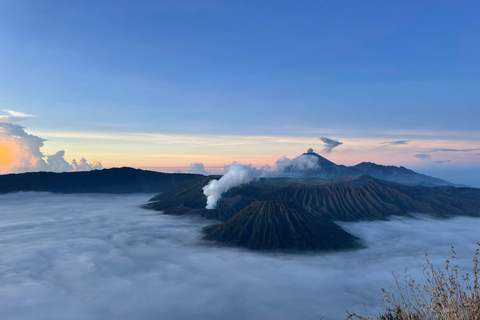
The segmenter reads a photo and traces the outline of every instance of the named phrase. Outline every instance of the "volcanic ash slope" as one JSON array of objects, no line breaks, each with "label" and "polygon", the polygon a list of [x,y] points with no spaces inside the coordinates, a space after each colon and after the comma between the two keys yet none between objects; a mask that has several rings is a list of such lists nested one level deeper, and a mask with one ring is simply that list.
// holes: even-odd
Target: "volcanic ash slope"
[{"label": "volcanic ash slope", "polygon": [[294,203],[269,200],[257,201],[252,203],[225,223],[204,228],[205,235],[203,239],[221,242],[231,245],[257,250],[334,250],[354,248],[358,247],[357,238],[348,233],[332,222],[314,213],[310,213]]}]

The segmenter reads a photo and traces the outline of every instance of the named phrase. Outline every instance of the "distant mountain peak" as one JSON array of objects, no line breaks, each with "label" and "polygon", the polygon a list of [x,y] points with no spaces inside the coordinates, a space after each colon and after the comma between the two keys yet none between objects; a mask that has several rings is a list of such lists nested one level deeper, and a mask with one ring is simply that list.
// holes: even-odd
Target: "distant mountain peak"
[{"label": "distant mountain peak", "polygon": [[314,152],[315,151],[311,148],[307,150],[307,152],[302,154],[301,156],[306,156],[313,157],[317,158],[318,164],[321,166],[326,166],[324,165],[333,166],[338,166],[338,165],[322,156]]}]

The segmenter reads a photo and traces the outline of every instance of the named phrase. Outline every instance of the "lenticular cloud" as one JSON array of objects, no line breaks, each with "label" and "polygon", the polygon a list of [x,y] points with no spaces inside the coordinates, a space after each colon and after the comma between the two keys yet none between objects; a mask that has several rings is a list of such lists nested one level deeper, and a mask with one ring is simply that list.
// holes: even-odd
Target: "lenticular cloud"
[{"label": "lenticular cloud", "polygon": [[20,173],[34,171],[52,171],[56,172],[73,171],[84,171],[103,168],[100,162],[89,163],[83,158],[78,162],[74,159],[71,164],[64,159],[65,151],[59,151],[52,155],[44,155],[41,150],[46,140],[26,132],[25,128],[15,123],[33,118],[33,116],[11,111],[6,111],[7,115],[0,116],[0,173]]}]

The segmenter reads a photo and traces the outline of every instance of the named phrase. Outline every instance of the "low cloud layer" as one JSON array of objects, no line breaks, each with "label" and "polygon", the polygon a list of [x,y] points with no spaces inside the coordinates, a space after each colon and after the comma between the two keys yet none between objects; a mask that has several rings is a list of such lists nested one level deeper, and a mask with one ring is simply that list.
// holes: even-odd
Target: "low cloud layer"
[{"label": "low cloud layer", "polygon": [[34,171],[52,171],[56,172],[71,171],[83,171],[103,168],[100,162],[88,163],[86,159],[82,158],[79,161],[73,160],[70,164],[64,159],[65,151],[59,151],[52,155],[44,155],[41,150],[46,140],[26,132],[25,128],[15,123],[21,121],[32,119],[33,116],[20,113],[13,111],[6,111],[7,115],[0,116],[0,173],[20,173]]},{"label": "low cloud layer", "polygon": [[428,154],[415,154],[414,157],[421,159],[429,159],[432,157]]},{"label": "low cloud layer", "polygon": [[330,139],[325,137],[320,137],[322,138],[318,138],[324,143],[324,147],[323,151],[327,153],[329,153],[335,148],[343,144],[343,143],[337,140]]},{"label": "low cloud layer", "polygon": [[423,278],[419,262],[424,262],[426,250],[433,265],[441,267],[450,255],[450,243],[455,247],[461,272],[470,271],[475,242],[479,240],[480,219],[463,217],[443,221],[422,216],[419,220],[409,219],[341,224],[345,229],[364,240],[367,249],[348,252],[298,255],[258,253],[235,248],[220,248],[201,240],[201,228],[213,222],[199,219],[161,215],[139,208],[151,195],[55,195],[43,193],[0,194],[0,255],[2,263],[0,270],[0,313],[5,320],[30,320],[139,319],[146,320],[169,319],[255,320],[266,319],[346,319],[346,310],[364,315],[368,313],[377,314],[382,302],[382,289],[394,284],[391,272],[403,278],[405,266],[418,282]]}]

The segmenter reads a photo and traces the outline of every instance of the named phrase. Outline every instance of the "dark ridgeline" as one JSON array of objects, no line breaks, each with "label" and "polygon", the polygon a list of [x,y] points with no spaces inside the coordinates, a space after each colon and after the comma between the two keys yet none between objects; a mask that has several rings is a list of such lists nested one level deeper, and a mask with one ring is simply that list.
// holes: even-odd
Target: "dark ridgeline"
[{"label": "dark ridgeline", "polygon": [[330,221],[386,220],[389,216],[410,216],[410,212],[429,213],[441,217],[450,217],[458,215],[480,216],[480,189],[469,188],[408,186],[363,175],[341,178],[321,179],[265,178],[231,189],[218,201],[216,209],[210,210],[204,209],[207,201],[202,189],[214,177],[198,177],[163,194],[156,196],[144,207],[160,211],[166,214],[195,215],[224,222],[225,223],[204,228],[205,235],[204,239],[221,242],[229,245],[261,250],[321,250],[355,248],[354,237]]},{"label": "dark ridgeline", "polygon": [[116,168],[90,171],[57,173],[51,172],[35,172],[16,174],[0,175],[0,193],[27,191],[65,193],[116,193],[120,194],[129,193],[152,193],[163,192],[200,176],[192,174],[172,174],[122,167],[124,168]]},{"label": "dark ridgeline", "polygon": [[480,215],[480,198],[474,199],[463,198],[450,194],[438,192],[436,188],[414,187],[373,178],[363,175],[354,177],[327,179],[316,185],[307,185],[294,183],[268,196],[273,199],[292,202],[300,205],[310,212],[316,212],[333,220],[346,221],[373,220],[384,220],[390,216],[410,216],[409,212],[426,213],[444,217],[456,215],[469,215],[476,216]]},{"label": "dark ridgeline", "polygon": [[376,179],[369,176],[354,176],[354,177],[323,179],[304,179],[272,178],[264,179],[229,190],[219,201],[215,210],[205,210],[206,198],[203,193],[203,188],[213,177],[200,177],[154,198],[144,207],[150,209],[161,211],[166,214],[193,214],[220,221],[226,221],[245,208],[251,203],[258,200],[275,200],[296,203],[307,211],[318,214],[330,219],[341,221],[384,220],[391,216],[410,216],[408,212],[415,212],[428,213],[445,217],[456,215],[470,215],[475,216],[480,214],[480,199],[466,196],[480,189],[468,188],[459,188],[466,195],[458,196],[448,187],[442,187],[432,188],[407,186],[397,183]]},{"label": "dark ridgeline", "polygon": [[356,238],[332,222],[316,214],[308,212],[294,203],[269,200],[253,202],[228,221],[218,225],[204,227],[205,234],[204,239],[211,240],[255,250],[332,250],[349,249],[357,247]]}]

